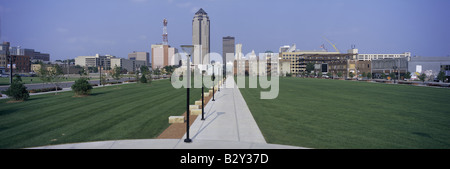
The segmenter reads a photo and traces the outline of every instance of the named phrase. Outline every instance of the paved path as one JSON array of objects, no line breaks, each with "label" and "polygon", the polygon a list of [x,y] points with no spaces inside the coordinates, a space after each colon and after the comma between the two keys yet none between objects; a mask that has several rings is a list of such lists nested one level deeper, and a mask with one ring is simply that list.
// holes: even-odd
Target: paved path
[{"label": "paved path", "polygon": [[201,120],[200,114],[190,128],[190,133],[191,143],[184,143],[185,136],[181,139],[151,139],[129,140],[123,140],[105,141],[70,144],[36,147],[38,149],[297,149],[301,147],[273,144],[267,144],[244,99],[236,85],[232,76],[226,79],[226,83],[215,96],[215,101],[210,101],[205,108],[205,120]]},{"label": "paved path", "polygon": [[210,140],[233,141],[238,142],[261,143],[266,143],[264,138],[249,109],[235,82],[233,77],[229,77],[226,81],[225,85],[220,89],[222,90],[215,95],[215,101],[210,101],[205,108],[205,121],[201,120],[201,116],[198,116],[196,120],[192,125],[190,129],[190,135],[193,141],[204,140]]}]

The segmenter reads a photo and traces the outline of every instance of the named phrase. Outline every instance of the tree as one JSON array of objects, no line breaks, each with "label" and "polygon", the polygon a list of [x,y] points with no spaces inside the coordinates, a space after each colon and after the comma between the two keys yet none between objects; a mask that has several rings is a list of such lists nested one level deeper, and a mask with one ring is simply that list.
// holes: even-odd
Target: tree
[{"label": "tree", "polygon": [[146,79],[145,74],[142,74],[141,78],[140,79],[140,83],[147,83],[147,77]]},{"label": "tree", "polygon": [[165,66],[164,68],[167,73],[168,74],[172,74],[174,70],[174,66],[168,65],[169,66]]},{"label": "tree", "polygon": [[389,75],[389,76],[391,79],[392,80],[396,78],[396,74],[393,72],[392,71]]},{"label": "tree", "polygon": [[101,84],[104,86],[106,83],[106,75],[102,74],[101,73],[100,78]]},{"label": "tree", "polygon": [[122,70],[121,67],[117,67],[117,65],[115,65],[111,76],[114,78],[112,79],[119,80],[121,78],[121,74]]},{"label": "tree", "polygon": [[361,76],[364,77],[368,76],[367,75],[364,71]]},{"label": "tree", "polygon": [[352,72],[349,73],[349,78],[352,79],[353,79],[354,75],[354,73]]},{"label": "tree", "polygon": [[310,74],[313,69],[314,71],[314,63],[310,63],[312,62],[308,63],[307,62],[306,69],[307,73]]},{"label": "tree", "polygon": [[386,79],[386,74],[384,73],[381,74],[382,79]]},{"label": "tree", "polygon": [[368,72],[370,73],[367,73],[367,77],[368,79],[372,79],[372,73]]},{"label": "tree", "polygon": [[319,72],[318,75],[319,78],[321,78],[323,74],[322,72]]},{"label": "tree", "polygon": [[8,96],[12,98],[17,101],[21,100],[24,101],[28,99],[29,97],[29,92],[27,91],[27,87],[23,85],[21,78],[16,75],[12,82],[10,86],[4,93]]},{"label": "tree", "polygon": [[46,83],[50,83],[55,86],[55,89],[56,93],[54,94],[57,94],[58,87],[60,83],[60,81],[63,77],[64,74],[63,73],[62,68],[58,65],[57,64],[52,67],[47,68],[42,64],[41,63],[41,67],[38,73],[41,80]]},{"label": "tree", "polygon": [[74,84],[71,87],[75,94],[79,96],[84,95],[89,95],[93,87],[90,83],[89,85],[88,78],[84,77],[79,78],[81,79],[76,80]]},{"label": "tree", "polygon": [[331,72],[328,72],[327,75],[330,79],[333,75]]},{"label": "tree", "polygon": [[407,72],[404,76],[405,79],[410,79],[411,77],[411,72]]},{"label": "tree", "polygon": [[426,77],[427,77],[425,73],[421,73],[423,74],[420,74],[418,78],[423,82],[425,81]]},{"label": "tree", "polygon": [[343,75],[343,73],[342,72],[338,72],[337,75],[340,79]]},{"label": "tree", "polygon": [[440,81],[444,82],[446,78],[445,76],[445,72],[444,71],[440,71],[437,77],[439,81]]},{"label": "tree", "polygon": [[144,74],[148,74],[150,72],[147,66],[143,65],[141,65],[140,70],[141,73]]}]

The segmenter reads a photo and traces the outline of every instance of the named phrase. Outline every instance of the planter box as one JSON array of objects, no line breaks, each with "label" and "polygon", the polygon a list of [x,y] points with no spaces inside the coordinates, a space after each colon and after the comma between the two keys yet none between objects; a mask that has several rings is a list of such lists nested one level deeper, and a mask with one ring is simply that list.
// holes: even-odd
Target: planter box
[{"label": "planter box", "polygon": [[190,113],[190,115],[201,115],[202,113],[202,109],[192,109]]},{"label": "planter box", "polygon": [[185,119],[185,117],[183,116],[170,116],[169,118],[169,122],[170,124],[177,123],[184,123]]},{"label": "planter box", "polygon": [[202,105],[202,101],[195,101],[195,105],[197,105],[201,106]]},{"label": "planter box", "polygon": [[194,109],[198,109],[199,107],[199,105],[190,105],[189,108],[190,110]]}]

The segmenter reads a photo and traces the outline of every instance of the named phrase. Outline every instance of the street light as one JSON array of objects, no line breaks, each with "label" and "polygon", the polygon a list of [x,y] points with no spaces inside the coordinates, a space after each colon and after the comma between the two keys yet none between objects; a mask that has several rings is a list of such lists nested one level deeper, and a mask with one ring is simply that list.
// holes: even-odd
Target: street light
[{"label": "street light", "polygon": [[206,71],[204,70],[202,70],[202,116],[201,120],[205,120],[204,117],[204,89],[203,78]]},{"label": "street light", "polygon": [[213,61],[215,60],[211,61],[211,63],[213,67],[213,72],[212,76],[213,82],[213,97],[212,101],[215,101],[214,96],[215,90],[214,92],[215,88],[215,78],[214,67],[215,61]]},{"label": "street light", "polygon": [[[220,67],[218,67],[218,73],[220,79]],[[218,82],[218,90],[220,93],[220,87]]]},{"label": "street light", "polygon": [[187,85],[186,87],[187,91],[187,97],[186,114],[187,118],[186,127],[186,138],[183,142],[190,143],[193,141],[189,138],[189,118],[190,114],[189,109],[189,103],[190,93],[189,95],[190,89],[190,57],[192,53],[194,46],[192,45],[181,45],[182,50],[187,54],[187,63],[186,61],[187,71],[186,75]]}]

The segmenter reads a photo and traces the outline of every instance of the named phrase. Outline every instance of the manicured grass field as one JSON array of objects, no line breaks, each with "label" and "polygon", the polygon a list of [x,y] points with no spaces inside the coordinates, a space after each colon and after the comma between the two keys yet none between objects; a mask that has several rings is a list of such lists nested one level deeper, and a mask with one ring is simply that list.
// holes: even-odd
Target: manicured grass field
[{"label": "manicured grass field", "polygon": [[[29,101],[17,103],[5,103],[9,100],[0,100],[0,148],[22,148],[57,144],[81,142],[126,139],[144,139],[155,138],[169,126],[168,121],[168,117],[172,115],[182,115],[186,109],[186,91],[184,88],[178,89],[173,88],[168,79],[167,80],[153,81],[151,86],[147,84],[129,84],[99,88],[93,89],[91,96],[83,97],[74,97],[74,92],[62,92],[57,95],[51,94],[31,96]],[[201,98],[201,89],[191,89],[190,99],[192,104],[197,100]]]},{"label": "manicured grass field", "polygon": [[273,100],[259,100],[261,89],[240,88],[240,90],[267,142],[272,143],[292,145],[313,148],[427,148],[450,148],[450,89],[400,85],[383,84],[363,82],[321,79],[280,78],[280,91],[278,97]]}]

